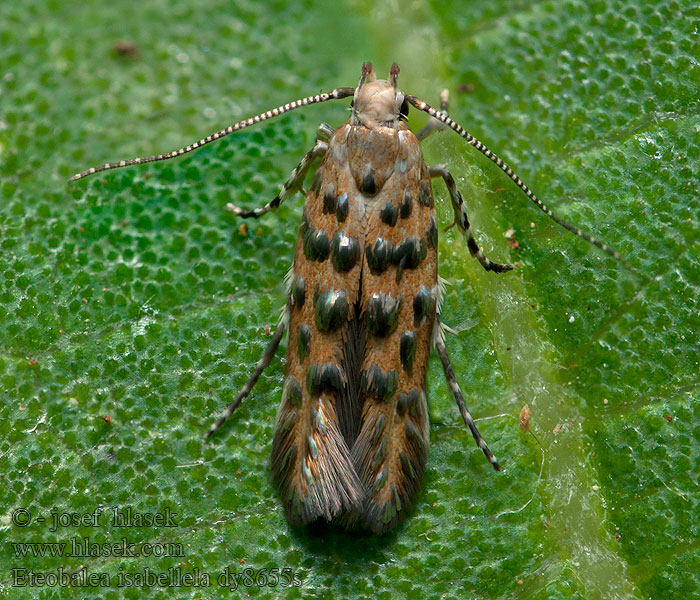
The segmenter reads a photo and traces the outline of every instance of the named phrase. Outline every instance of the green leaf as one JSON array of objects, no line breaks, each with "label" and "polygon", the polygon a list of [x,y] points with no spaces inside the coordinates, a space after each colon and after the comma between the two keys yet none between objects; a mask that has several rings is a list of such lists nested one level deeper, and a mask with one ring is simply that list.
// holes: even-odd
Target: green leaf
[{"label": "green leaf", "polygon": [[[86,2],[31,0],[5,4],[0,22],[0,468],[0,595],[15,598],[229,597],[232,593],[260,598],[691,598],[700,595],[700,421],[698,371],[700,316],[700,83],[699,8],[692,2],[460,2],[265,2]],[[329,103],[295,111],[172,161],[106,173],[66,186],[68,176],[98,163],[174,150],[245,117],[313,93],[357,83],[361,62],[372,59],[381,77],[395,60],[401,65],[400,88],[437,106],[441,88],[451,89],[450,115],[505,160],[552,210],[622,252],[634,272],[556,225],[534,207],[495,166],[449,131],[424,142],[426,161],[449,165],[467,204],[477,239],[491,260],[519,262],[517,271],[501,275],[483,272],[453,228],[440,236],[440,272],[450,283],[441,316],[456,332],[447,345],[471,410],[505,471],[494,473],[462,424],[436,357],[430,362],[431,447],[423,491],[407,521],[385,537],[289,527],[268,476],[267,463],[283,371],[281,352],[230,422],[212,440],[202,441],[206,428],[235,396],[263,351],[278,317],[301,214],[299,196],[243,230],[225,203],[256,207],[272,199],[312,142],[319,122],[343,123],[348,103]],[[17,542],[77,543],[86,538],[96,544],[157,544],[168,556],[18,556]],[[97,590],[37,580],[60,570],[110,577],[111,586]],[[140,523],[113,527],[113,509],[173,516],[173,527]],[[523,404],[531,406],[532,429],[546,451],[540,482],[541,448],[516,423]],[[274,569],[288,569],[301,585],[284,587],[263,579]],[[442,183],[436,182],[441,226],[451,222],[450,202]],[[177,573],[209,574],[210,586],[191,587]],[[427,119],[412,109],[409,122],[417,130]],[[52,515],[66,520],[52,532]]]}]

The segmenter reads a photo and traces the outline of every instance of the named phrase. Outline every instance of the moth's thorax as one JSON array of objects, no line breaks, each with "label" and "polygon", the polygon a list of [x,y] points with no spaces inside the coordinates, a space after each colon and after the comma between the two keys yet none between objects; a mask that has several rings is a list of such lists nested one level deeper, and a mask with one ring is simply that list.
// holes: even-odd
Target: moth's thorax
[{"label": "moth's thorax", "polygon": [[356,123],[372,129],[381,125],[389,125],[393,127],[399,118],[404,95],[400,90],[396,89],[386,80],[377,80],[364,83],[357,91],[354,100],[354,112]]},{"label": "moth's thorax", "polygon": [[336,131],[330,144],[330,155],[347,163],[357,188],[365,196],[372,197],[380,193],[387,181],[393,176],[405,176],[410,171],[417,169],[415,177],[420,177],[421,167],[423,159],[419,141],[404,121],[398,121],[397,129],[393,126],[379,126],[371,129],[363,125],[353,125],[348,121]]}]

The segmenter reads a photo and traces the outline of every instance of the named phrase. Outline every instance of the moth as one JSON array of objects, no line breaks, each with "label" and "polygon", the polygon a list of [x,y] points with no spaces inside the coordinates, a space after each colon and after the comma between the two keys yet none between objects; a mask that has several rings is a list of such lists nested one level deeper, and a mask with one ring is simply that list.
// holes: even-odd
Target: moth
[{"label": "moth", "polygon": [[[618,252],[554,215],[501,159],[446,115],[447,95],[440,111],[398,89],[399,66],[393,63],[387,80],[378,80],[373,65],[366,61],[357,87],[345,87],[297,100],[235,124],[186,147],[169,153],[105,164],[72,176],[71,182],[100,171],[177,157],[243,128],[310,104],[352,97],[350,118],[336,129],[322,123],[314,145],[291,174],[278,196],[262,207],[248,210],[230,204],[228,208],[242,218],[258,218],[279,206],[292,192],[301,191],[309,170],[317,166],[306,199],[292,266],[287,277],[287,302],[279,324],[254,371],[226,412],[208,429],[211,436],[247,396],[275,354],[286,331],[289,339],[282,398],[275,424],[270,467],[290,523],[307,524],[320,519],[384,534],[404,519],[416,501],[426,464],[429,441],[426,371],[431,348],[435,347],[463,420],[493,468],[500,468],[467,408],[445,347],[444,328],[440,319],[443,285],[438,275],[438,229],[431,179],[442,178],[449,193],[456,223],[471,253],[487,271],[499,273],[513,269],[515,265],[494,263],[484,255],[474,238],[463,199],[446,165],[427,166],[419,142],[437,128],[451,128],[504,171],[536,206],[559,224],[621,261]],[[427,126],[415,135],[406,124],[410,105],[432,117]]]}]

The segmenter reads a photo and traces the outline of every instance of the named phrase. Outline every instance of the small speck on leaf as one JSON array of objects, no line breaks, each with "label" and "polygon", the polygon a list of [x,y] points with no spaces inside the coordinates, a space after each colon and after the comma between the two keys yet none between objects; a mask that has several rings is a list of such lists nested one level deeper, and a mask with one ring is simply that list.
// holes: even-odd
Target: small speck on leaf
[{"label": "small speck on leaf", "polygon": [[523,432],[529,431],[530,425],[530,421],[531,411],[528,405],[526,403],[521,410],[519,416],[519,421],[520,427]]},{"label": "small speck on leaf", "polygon": [[140,49],[135,43],[127,41],[121,40],[113,43],[112,48],[113,52],[118,56],[128,58],[135,59],[139,58],[140,54]]}]

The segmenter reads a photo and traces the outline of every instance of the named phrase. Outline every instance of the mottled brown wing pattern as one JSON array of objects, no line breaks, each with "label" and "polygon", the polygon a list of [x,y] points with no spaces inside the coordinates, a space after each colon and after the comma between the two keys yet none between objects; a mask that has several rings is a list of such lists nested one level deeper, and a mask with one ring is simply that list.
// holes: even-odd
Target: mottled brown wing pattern
[{"label": "mottled brown wing pattern", "polygon": [[425,467],[428,445],[428,418],[425,391],[425,377],[434,322],[437,287],[437,229],[430,178],[418,141],[405,124],[362,131],[346,123],[336,131],[308,194],[290,282],[289,317],[289,348],[282,404],[278,414],[272,454],[272,470],[291,522],[308,522],[320,517],[330,520],[342,516],[345,524],[366,526],[378,532],[392,528],[413,505]]},{"label": "mottled brown wing pattern", "polygon": [[315,176],[308,194],[297,243],[293,271],[290,275],[289,320],[289,344],[283,398],[277,417],[271,460],[273,477],[279,488],[290,521],[307,523],[321,517],[328,520],[363,503],[364,491],[350,459],[350,447],[343,434],[347,406],[343,402],[349,385],[344,360],[348,323],[356,319],[362,264],[362,240],[364,236],[363,206],[351,201],[357,192],[350,176],[345,147],[335,135]]},{"label": "mottled brown wing pattern", "polygon": [[[387,531],[401,521],[412,506],[419,490],[426,462],[429,439],[425,381],[434,321],[437,290],[437,229],[430,177],[417,139],[402,121],[399,132],[389,127],[382,128],[387,140],[399,141],[393,153],[387,147],[383,153],[366,159],[358,169],[382,175],[388,168],[394,173],[376,185],[376,194],[367,201],[367,233],[362,277],[361,300],[367,331],[366,349],[362,367],[362,427],[352,449],[353,463],[368,494],[360,516],[364,525],[377,532]],[[353,154],[362,154],[360,146],[371,141],[367,135],[348,140]]]}]

